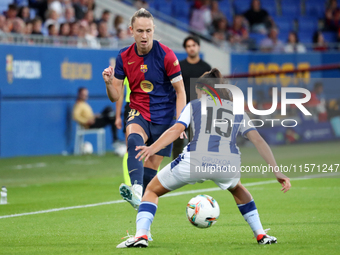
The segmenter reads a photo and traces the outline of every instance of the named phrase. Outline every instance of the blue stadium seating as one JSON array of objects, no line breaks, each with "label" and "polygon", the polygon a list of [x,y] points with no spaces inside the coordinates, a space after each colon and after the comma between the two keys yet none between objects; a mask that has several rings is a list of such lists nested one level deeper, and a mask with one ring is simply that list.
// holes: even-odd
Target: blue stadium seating
[{"label": "blue stadium seating", "polygon": [[337,40],[337,36],[335,32],[324,32],[322,33],[326,42],[331,42],[329,43],[333,42],[336,42]]},{"label": "blue stadium seating", "polygon": [[318,31],[318,20],[314,17],[299,17],[298,19],[299,31],[303,31],[310,32],[312,35],[317,29]]},{"label": "blue stadium seating", "polygon": [[293,19],[289,17],[274,17],[274,20],[276,24],[280,31],[281,32],[289,32],[293,30],[294,29],[293,24]]},{"label": "blue stadium seating", "polygon": [[262,40],[267,37],[266,35],[255,33],[250,33],[249,36],[250,38],[254,39],[257,45],[259,45]]},{"label": "blue stadium seating", "polygon": [[299,31],[298,34],[299,41],[302,43],[312,43],[312,41],[313,33],[312,33],[309,31]]},{"label": "blue stadium seating", "polygon": [[174,14],[176,18],[183,17],[189,17],[190,13],[190,4],[189,2],[181,1],[180,3],[176,1],[175,0],[172,4]]},{"label": "blue stadium seating", "polygon": [[173,2],[165,0],[167,1],[155,1],[155,5],[157,10],[167,15],[172,16],[172,3]]},{"label": "blue stadium seating", "polygon": [[321,0],[317,0],[319,1],[306,1],[305,4],[305,15],[308,16],[312,17],[323,18],[324,17],[325,9],[325,2]]},{"label": "blue stadium seating", "polygon": [[223,0],[219,2],[219,8],[222,13],[226,16],[230,24],[232,22],[233,16],[233,8],[231,2],[227,0]]},{"label": "blue stadium seating", "polygon": [[251,0],[237,0],[239,1],[234,1],[234,6],[236,15],[237,14],[242,14],[247,11],[250,7]]},{"label": "blue stadium seating", "polygon": [[281,2],[282,4],[281,3],[282,16],[290,17],[293,18],[297,18],[301,13],[301,4],[299,0],[285,0]]}]

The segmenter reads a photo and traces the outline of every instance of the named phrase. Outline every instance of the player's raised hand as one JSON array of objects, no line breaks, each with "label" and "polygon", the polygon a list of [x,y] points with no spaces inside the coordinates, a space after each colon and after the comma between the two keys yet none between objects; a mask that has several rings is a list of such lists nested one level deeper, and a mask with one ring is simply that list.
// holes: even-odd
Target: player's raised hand
[{"label": "player's raised hand", "polygon": [[116,125],[117,129],[121,129],[122,127],[122,121],[121,117],[116,116],[115,123],[115,127]]},{"label": "player's raised hand", "polygon": [[149,157],[155,154],[150,146],[136,146],[136,151],[140,150],[138,154],[137,154],[135,158],[139,160],[140,162],[144,157],[145,159],[145,163],[149,158]]},{"label": "player's raised hand", "polygon": [[180,139],[184,139],[185,137],[187,139],[188,138],[184,130],[180,135]]},{"label": "player's raised hand", "polygon": [[282,173],[280,172],[276,172],[275,175],[278,181],[281,185],[282,187],[281,192],[282,190],[285,194],[291,187],[290,179]]},{"label": "player's raised hand", "polygon": [[104,69],[103,73],[102,74],[104,81],[107,85],[113,84],[112,83],[114,72],[114,71],[113,67],[109,66],[108,68]]}]

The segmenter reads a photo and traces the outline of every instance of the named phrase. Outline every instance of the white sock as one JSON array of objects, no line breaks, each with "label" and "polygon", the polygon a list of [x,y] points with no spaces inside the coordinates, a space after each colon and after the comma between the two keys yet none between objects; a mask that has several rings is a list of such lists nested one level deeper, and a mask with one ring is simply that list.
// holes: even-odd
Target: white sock
[{"label": "white sock", "polygon": [[244,218],[247,222],[251,228],[254,234],[255,238],[260,234],[265,234],[265,232],[263,229],[259,216],[257,209],[255,209],[243,215]]},{"label": "white sock", "polygon": [[138,237],[145,235],[149,234],[148,233],[148,230],[144,229],[140,229],[136,232],[135,236]]}]

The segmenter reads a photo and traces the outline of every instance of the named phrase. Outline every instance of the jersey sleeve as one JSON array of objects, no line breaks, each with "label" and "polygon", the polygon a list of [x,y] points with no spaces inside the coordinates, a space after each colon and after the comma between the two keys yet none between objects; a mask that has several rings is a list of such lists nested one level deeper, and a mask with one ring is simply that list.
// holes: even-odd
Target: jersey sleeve
[{"label": "jersey sleeve", "polygon": [[116,63],[114,71],[114,76],[118,79],[123,81],[126,76],[126,75],[124,71],[122,58],[121,56],[121,52],[120,52],[117,57],[116,59]]},{"label": "jersey sleeve", "polygon": [[186,128],[189,126],[191,118],[191,103],[189,102],[183,109],[177,121],[175,122],[178,123],[183,124],[185,127]]},{"label": "jersey sleeve", "polygon": [[164,60],[164,64],[167,75],[169,78],[171,80],[176,77],[180,75],[181,75],[181,70],[178,59],[172,50],[169,50],[165,56]]},{"label": "jersey sleeve", "polygon": [[244,114],[244,124],[240,125],[240,130],[239,130],[242,136],[246,138],[247,138],[246,135],[249,131],[253,130],[257,130],[256,129],[253,124],[249,117],[245,112]]}]

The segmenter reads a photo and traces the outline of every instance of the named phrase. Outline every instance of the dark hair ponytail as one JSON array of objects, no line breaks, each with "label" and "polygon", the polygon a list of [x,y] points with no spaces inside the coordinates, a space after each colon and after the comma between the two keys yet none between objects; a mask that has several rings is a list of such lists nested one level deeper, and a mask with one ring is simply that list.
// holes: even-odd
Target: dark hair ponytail
[{"label": "dark hair ponytail", "polygon": [[[201,77],[200,76],[196,82],[197,89],[198,88],[202,88],[206,86],[207,90],[214,95],[214,92],[207,86],[206,85],[208,85],[214,88],[215,83],[216,84],[221,84],[225,83],[225,82],[220,71],[216,68],[212,68],[210,72],[205,72]],[[222,99],[231,100],[231,98],[229,94],[229,90],[228,90],[224,88],[215,88],[215,89],[217,93]]]}]

